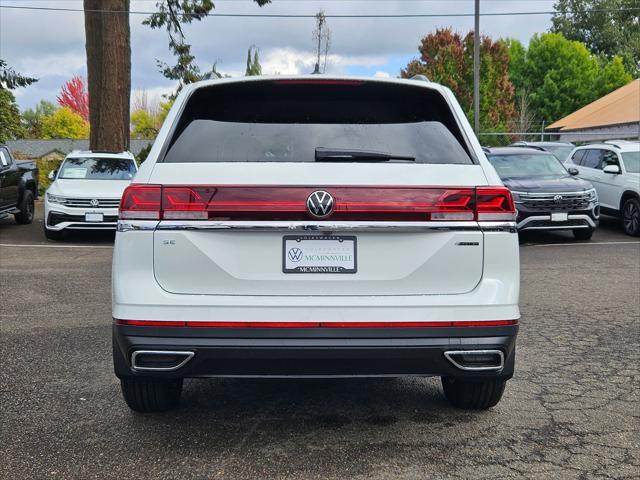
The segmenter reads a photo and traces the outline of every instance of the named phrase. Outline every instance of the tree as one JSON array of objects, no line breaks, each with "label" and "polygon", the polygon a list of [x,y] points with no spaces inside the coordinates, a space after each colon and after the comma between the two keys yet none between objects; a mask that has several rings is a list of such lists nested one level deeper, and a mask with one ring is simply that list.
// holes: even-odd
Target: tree
[{"label": "tree", "polygon": [[130,0],[84,0],[84,8],[89,102],[90,138],[90,149],[94,151],[119,152],[129,150],[131,63],[129,15]]},{"label": "tree", "polygon": [[60,93],[57,97],[58,104],[63,107],[66,106],[81,116],[87,121],[89,121],[89,98],[84,79],[80,76],[76,75],[70,80],[65,83],[62,88]]},{"label": "tree", "polygon": [[[426,75],[429,79],[447,86],[454,92],[469,120],[473,122],[473,32],[469,32],[464,38],[459,34],[453,32],[451,28],[439,29],[423,38],[419,50],[421,55],[419,59],[413,59],[401,73],[402,78],[409,78],[418,74]],[[497,130],[506,129],[516,114],[514,103],[514,89],[508,74],[508,51],[506,43],[500,40],[493,42],[489,36],[482,36],[480,48],[481,56],[480,110],[481,114],[480,122],[482,130]]]},{"label": "tree", "polygon": [[[258,50],[254,45],[248,49],[245,76],[255,76],[262,75],[262,70],[261,65],[259,61],[259,55]],[[253,55],[251,54],[253,50]]]},{"label": "tree", "polygon": [[8,140],[20,137],[23,133],[20,118],[20,114],[13,94],[8,89],[2,88],[0,90],[0,143],[4,143]]},{"label": "tree", "polygon": [[154,139],[157,135],[174,101],[169,101],[160,103],[160,109],[156,111],[151,111],[141,108],[134,111],[131,116],[131,122],[133,127],[132,134],[133,138],[146,139]]},{"label": "tree", "polygon": [[553,8],[557,11],[552,18],[552,32],[562,34],[568,39],[582,42],[594,53],[610,59],[616,55],[622,57],[625,68],[635,76],[640,75],[640,25],[638,18],[640,11],[640,3],[636,0],[557,0]]},{"label": "tree", "polygon": [[73,111],[68,107],[61,107],[51,115],[44,117],[42,124],[42,135],[44,139],[86,139],[89,135],[89,124],[78,114]]},{"label": "tree", "polygon": [[582,42],[566,40],[561,34],[547,34],[533,36],[523,56],[519,42],[511,41],[509,51],[510,71],[517,93],[526,92],[532,112],[537,120],[548,124],[567,115],[630,81],[632,77],[624,70],[621,59],[614,57],[609,63],[592,54]]},{"label": "tree", "polygon": [[[315,15],[316,21],[316,28],[313,32],[314,45],[316,49],[316,62],[313,74],[314,73],[324,73],[326,70],[327,59],[331,41],[331,32],[328,26],[325,14],[323,10],[321,10]],[[321,69],[321,57],[325,57]]]},{"label": "tree", "polygon": [[6,61],[0,58],[0,89],[7,89],[11,90],[20,87],[25,87],[39,80],[35,78],[24,76],[18,73],[12,68],[7,65]]},{"label": "tree", "polygon": [[[214,4],[212,0],[163,0],[156,3],[157,11],[142,22],[153,29],[164,28],[169,36],[169,47],[176,58],[176,64],[171,66],[164,62],[156,60],[161,72],[166,78],[179,81],[178,90],[184,85],[208,78],[220,78],[221,76],[216,70],[215,62],[211,71],[202,73],[195,61],[195,57],[191,52],[191,45],[187,43],[182,27],[183,24],[190,24],[194,21],[201,21],[213,10]],[[271,2],[271,0],[254,0],[258,5],[262,6]]]},{"label": "tree", "polygon": [[25,138],[31,138],[35,139],[42,138],[42,131],[44,118],[53,114],[57,107],[52,103],[42,99],[35,107],[34,109],[27,109],[22,114],[22,121]]},{"label": "tree", "polygon": [[610,61],[601,60],[600,70],[596,80],[596,90],[598,98],[605,95],[618,88],[632,81],[633,79],[632,75],[626,71],[622,58],[618,56],[614,56]]}]

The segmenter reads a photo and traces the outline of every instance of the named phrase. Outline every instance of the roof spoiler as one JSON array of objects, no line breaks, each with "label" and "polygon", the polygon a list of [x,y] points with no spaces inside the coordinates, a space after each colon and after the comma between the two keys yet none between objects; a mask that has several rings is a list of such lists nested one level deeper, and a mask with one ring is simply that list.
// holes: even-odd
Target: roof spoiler
[{"label": "roof spoiler", "polygon": [[411,80],[415,80],[429,82],[431,81],[424,75],[420,74],[416,74],[409,79]]}]

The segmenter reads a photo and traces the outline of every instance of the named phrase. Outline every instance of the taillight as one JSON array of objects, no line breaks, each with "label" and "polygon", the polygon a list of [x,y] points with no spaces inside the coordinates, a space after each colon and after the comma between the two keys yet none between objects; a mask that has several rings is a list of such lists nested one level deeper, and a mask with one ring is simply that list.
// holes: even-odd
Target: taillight
[{"label": "taillight", "polygon": [[478,221],[514,221],[516,214],[513,199],[511,193],[507,187],[477,187],[476,192],[476,209]]},{"label": "taillight", "polygon": [[124,219],[157,220],[161,219],[161,186],[157,185],[141,185],[133,184],[125,189],[120,203],[119,218]]},{"label": "taillight", "polygon": [[[317,220],[308,211],[306,199],[319,188],[295,186],[238,186],[132,185],[126,189],[121,202],[120,219],[251,221],[294,221]],[[509,190],[503,187],[462,187],[458,188],[434,187],[349,187],[324,187],[334,198],[334,211],[325,219],[331,221],[436,221],[513,220],[515,215],[514,205]]]}]

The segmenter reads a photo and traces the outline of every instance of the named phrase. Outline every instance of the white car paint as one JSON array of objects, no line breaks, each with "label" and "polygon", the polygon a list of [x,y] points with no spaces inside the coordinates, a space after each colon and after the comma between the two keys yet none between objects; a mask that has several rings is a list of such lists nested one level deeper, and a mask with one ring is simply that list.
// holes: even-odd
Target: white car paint
[{"label": "white car paint", "polygon": [[[51,226],[47,221],[50,213],[56,213],[84,217],[88,214],[101,214],[105,217],[118,217],[118,204],[126,187],[130,184],[132,179],[128,180],[118,180],[64,179],[56,176],[46,192],[44,204],[45,214],[45,229],[52,231],[94,229],[116,229],[117,221],[88,222],[84,220],[64,221]],[[88,151],[74,151],[67,156],[65,160],[72,158],[87,158],[124,159],[131,160],[137,172],[137,166],[134,155],[129,152],[125,152],[113,154],[107,153],[95,153]],[[98,206],[85,205],[78,205],[79,199],[88,200],[98,200]],[[66,204],[52,201],[56,197],[66,199]],[[73,203],[77,204],[75,206],[69,205]]]},{"label": "white car paint", "polygon": [[[596,189],[601,206],[613,213],[619,213],[622,206],[623,194],[632,192],[640,196],[640,174],[628,171],[621,153],[628,152],[640,152],[640,142],[621,142],[617,143],[594,144],[576,147],[565,162],[566,167],[573,167],[578,169],[580,177],[590,181]],[[579,151],[599,151],[601,155],[607,155],[617,160],[620,170],[618,174],[604,172],[601,164],[593,168],[577,162]]]},{"label": "white car paint", "polygon": [[[112,278],[113,318],[164,321],[303,322],[381,322],[513,320],[519,318],[519,250],[513,222],[464,222],[471,230],[447,230],[456,227],[456,222],[423,222],[418,231],[397,231],[391,230],[369,231],[365,228],[342,224],[336,226],[335,233],[358,235],[359,269],[356,275],[288,276],[281,271],[283,232],[218,230],[219,223],[209,222],[210,230],[162,230],[166,227],[187,227],[190,222],[121,219],[116,237]],[[380,82],[413,85],[438,92],[445,98],[477,159],[474,165],[389,164],[255,163],[159,163],[158,159],[189,97],[198,89],[234,82],[266,81],[269,77],[248,77],[241,80],[214,80],[186,86],[179,95],[135,180],[136,184],[241,185],[299,185],[502,186],[500,179],[486,158],[462,110],[449,89],[430,82],[393,79],[375,79]],[[295,222],[285,222],[285,228],[292,229],[299,227]],[[237,223],[236,228],[257,226]],[[294,79],[318,79],[311,76]]]}]

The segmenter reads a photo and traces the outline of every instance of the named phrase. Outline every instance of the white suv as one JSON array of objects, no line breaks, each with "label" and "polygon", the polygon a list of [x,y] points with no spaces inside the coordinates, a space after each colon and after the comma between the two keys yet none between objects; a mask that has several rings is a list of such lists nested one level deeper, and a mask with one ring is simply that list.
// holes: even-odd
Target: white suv
[{"label": "white suv", "polygon": [[131,182],[137,171],[137,166],[134,156],[129,152],[113,153],[96,153],[88,151],[74,151],[67,156],[58,170],[49,174],[49,178],[52,182],[45,195],[45,213],[44,234],[50,240],[60,240],[65,230],[110,229],[115,230],[117,225],[118,208],[123,191]]},{"label": "white suv", "polygon": [[625,231],[629,235],[640,236],[640,142],[616,141],[577,147],[567,159],[566,166],[578,168],[580,177],[591,182],[596,189],[601,206],[601,213],[620,217]]},{"label": "white suv", "polygon": [[284,377],[441,376],[445,395],[456,407],[489,408],[500,400],[507,380],[513,376],[519,313],[519,253],[512,198],[484,154],[451,90],[422,80],[309,77],[255,77],[209,81],[188,86],[180,93],[143,166],[122,197],[113,261],[113,361],[127,404],[136,411],[160,411],[177,405],[185,378],[220,377]]}]

